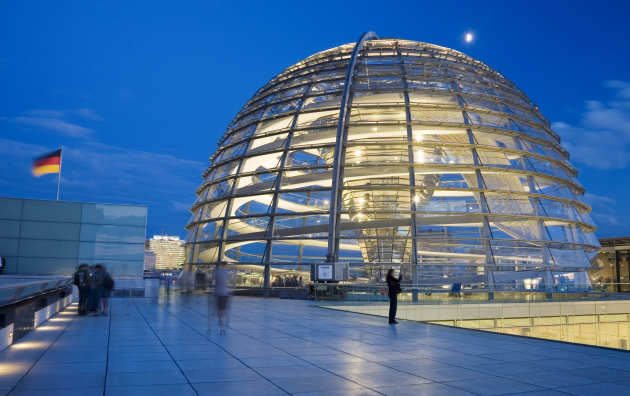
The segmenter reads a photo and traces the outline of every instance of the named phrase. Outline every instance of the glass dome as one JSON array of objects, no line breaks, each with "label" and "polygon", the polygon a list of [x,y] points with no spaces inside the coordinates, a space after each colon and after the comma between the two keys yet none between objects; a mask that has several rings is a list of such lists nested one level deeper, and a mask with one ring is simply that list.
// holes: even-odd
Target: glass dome
[{"label": "glass dome", "polygon": [[408,274],[407,281],[422,287],[444,288],[459,282],[466,288],[506,290],[576,290],[590,287],[586,271],[599,246],[589,208],[582,200],[584,190],[559,138],[531,100],[499,72],[458,51],[426,43],[397,39],[378,39],[370,32],[357,41],[312,55],[275,76],[249,100],[228,127],[204,174],[187,228],[187,263],[202,267],[222,262],[238,270],[241,284],[271,286],[276,275],[308,280],[313,266],[324,262],[349,267],[348,282],[378,282],[392,266]]}]

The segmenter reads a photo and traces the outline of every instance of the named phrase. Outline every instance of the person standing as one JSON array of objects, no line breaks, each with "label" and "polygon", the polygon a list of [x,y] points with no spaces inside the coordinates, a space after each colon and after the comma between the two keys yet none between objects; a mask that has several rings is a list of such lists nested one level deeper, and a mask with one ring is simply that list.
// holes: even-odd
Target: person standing
[{"label": "person standing", "polygon": [[220,333],[225,333],[225,327],[227,324],[227,313],[229,294],[229,272],[225,267],[225,265],[221,263],[214,269],[215,290],[215,294],[217,306],[217,311],[220,329]]},{"label": "person standing", "polygon": [[89,281],[90,275],[87,264],[83,263],[84,264],[80,264],[76,272],[74,273],[73,282],[77,287],[79,292],[79,298],[78,315],[86,315],[88,311],[88,300],[90,292],[90,288]]},{"label": "person standing", "polygon": [[388,295],[390,304],[389,311],[389,324],[395,324],[399,323],[395,319],[396,315],[398,294],[401,292],[401,288],[400,283],[402,279],[402,275],[401,273],[397,279],[394,275],[394,269],[391,267],[387,273],[386,281],[388,286]]},{"label": "person standing", "polygon": [[101,296],[101,311],[102,315],[108,315],[109,309],[109,298],[111,297],[114,287],[114,280],[108,272],[104,266],[103,269],[103,286]]}]

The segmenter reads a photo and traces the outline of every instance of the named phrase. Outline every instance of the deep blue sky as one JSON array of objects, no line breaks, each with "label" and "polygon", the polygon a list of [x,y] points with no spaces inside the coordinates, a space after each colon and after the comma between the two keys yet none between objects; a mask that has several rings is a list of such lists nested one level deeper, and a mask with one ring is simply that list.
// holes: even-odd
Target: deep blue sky
[{"label": "deep blue sky", "polygon": [[[275,74],[312,53],[355,40],[366,30],[374,30],[382,37],[397,37],[439,44],[465,52],[505,74],[534,100],[564,139],[586,189],[600,237],[630,235],[630,204],[626,198],[630,191],[630,49],[629,6],[627,2],[524,1],[520,2],[331,2],[146,2],[17,1],[0,4],[0,196],[55,199],[56,174],[35,178],[30,175],[31,158],[50,150],[65,146],[62,199],[148,205],[148,235],[164,232],[183,236],[195,190],[224,129],[245,101]],[[475,33],[475,42],[466,45],[462,37],[469,30]]]}]

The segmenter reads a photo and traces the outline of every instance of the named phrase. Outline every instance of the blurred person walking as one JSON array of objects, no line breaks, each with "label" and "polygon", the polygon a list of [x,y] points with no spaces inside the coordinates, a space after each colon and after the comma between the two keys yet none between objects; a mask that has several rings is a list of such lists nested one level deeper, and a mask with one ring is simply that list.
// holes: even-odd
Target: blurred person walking
[{"label": "blurred person walking", "polygon": [[397,309],[397,303],[398,295],[401,291],[400,283],[402,279],[402,275],[401,273],[397,279],[394,275],[394,269],[391,267],[387,273],[386,281],[388,286],[388,295],[390,303],[389,312],[389,324],[395,324],[399,323],[395,320]]},{"label": "blurred person walking", "polygon": [[90,291],[90,273],[87,264],[83,263],[79,265],[79,266],[73,277],[73,283],[77,286],[79,295],[78,315],[86,315],[88,311],[88,302]]},{"label": "blurred person walking", "polygon": [[217,307],[217,311],[220,329],[220,334],[225,334],[225,328],[227,324],[227,314],[230,290],[229,289],[230,275],[229,271],[225,267],[223,263],[217,265],[214,271],[215,291],[215,295]]},{"label": "blurred person walking", "polygon": [[102,290],[100,294],[101,300],[101,315],[108,315],[109,311],[109,299],[111,296],[114,289],[114,280],[103,265],[102,270],[104,275],[103,280],[103,285]]},{"label": "blurred person walking", "polygon": [[94,266],[94,270],[92,273],[90,285],[90,294],[92,301],[92,306],[90,312],[95,315],[101,314],[101,296],[103,292],[105,273],[103,269],[102,265],[98,264]]},{"label": "blurred person walking", "polygon": [[192,269],[192,265],[189,264],[184,267],[179,276],[178,281],[180,289],[180,293],[185,294],[191,294],[194,287],[194,274]]},{"label": "blurred person walking", "polygon": [[97,291],[94,285],[94,281],[93,279],[95,271],[95,266],[91,264],[88,268],[89,275],[88,280],[89,287],[88,304],[87,306],[88,310],[88,314],[94,312],[96,308],[96,295]]}]

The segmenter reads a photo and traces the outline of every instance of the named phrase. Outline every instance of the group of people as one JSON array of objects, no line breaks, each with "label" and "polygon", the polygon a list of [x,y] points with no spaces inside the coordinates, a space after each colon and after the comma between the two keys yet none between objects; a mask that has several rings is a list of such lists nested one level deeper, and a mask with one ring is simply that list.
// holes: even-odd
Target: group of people
[{"label": "group of people", "polygon": [[303,285],[303,281],[301,276],[297,278],[296,274],[291,276],[279,276],[275,277],[272,283],[272,287],[298,287]]},{"label": "group of people", "polygon": [[78,315],[108,315],[109,309],[109,299],[114,288],[114,280],[103,265],[99,264],[89,266],[86,264],[81,264],[78,268],[74,275],[73,283],[77,286],[79,293],[79,300]]}]

